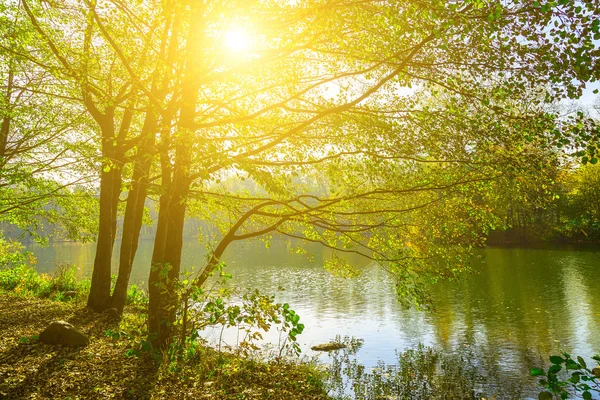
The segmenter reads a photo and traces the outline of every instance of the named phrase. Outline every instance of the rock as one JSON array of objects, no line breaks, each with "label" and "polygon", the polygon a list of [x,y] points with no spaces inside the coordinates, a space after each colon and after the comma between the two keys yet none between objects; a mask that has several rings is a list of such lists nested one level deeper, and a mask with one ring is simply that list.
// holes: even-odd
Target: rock
[{"label": "rock", "polygon": [[313,346],[310,348],[314,351],[331,351],[346,348],[347,346],[341,343],[337,342],[331,342],[327,343]]},{"label": "rock", "polygon": [[75,328],[74,326],[67,322],[63,321],[53,321],[39,336],[39,341],[47,344],[60,345],[71,347],[87,346],[89,344],[89,340],[86,335]]},{"label": "rock", "polygon": [[63,297],[66,299],[75,298],[77,296],[77,292],[75,291],[67,291],[63,293]]}]

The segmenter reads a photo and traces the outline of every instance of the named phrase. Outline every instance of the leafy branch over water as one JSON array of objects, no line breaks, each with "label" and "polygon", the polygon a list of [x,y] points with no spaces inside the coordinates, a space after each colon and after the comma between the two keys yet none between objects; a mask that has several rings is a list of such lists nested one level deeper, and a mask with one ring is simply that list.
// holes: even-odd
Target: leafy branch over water
[{"label": "leafy branch over water", "polygon": [[[593,399],[592,392],[600,393],[600,355],[593,356],[592,359],[598,362],[599,366],[589,369],[586,362],[581,356],[577,356],[575,361],[570,354],[562,351],[562,356],[558,355],[550,356],[549,360],[553,364],[546,370],[539,368],[531,368],[530,375],[541,377],[538,384],[548,390],[540,393],[538,397],[541,400],[550,400],[556,397],[563,399],[567,399],[572,393],[577,394],[581,393],[581,397],[585,400],[589,400]],[[565,380],[558,374],[563,371],[563,366],[566,373],[570,373],[570,377]]]}]

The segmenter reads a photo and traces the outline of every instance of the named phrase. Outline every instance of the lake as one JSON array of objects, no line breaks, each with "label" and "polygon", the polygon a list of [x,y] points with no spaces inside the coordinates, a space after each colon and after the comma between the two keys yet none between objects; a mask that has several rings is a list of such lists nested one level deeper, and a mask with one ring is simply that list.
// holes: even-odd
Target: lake
[{"label": "lake", "polygon": [[[350,336],[364,340],[364,344],[355,357],[365,366],[375,366],[379,360],[391,364],[396,360],[395,351],[418,347],[419,343],[449,352],[466,354],[485,378],[480,385],[481,391],[489,395],[496,394],[500,398],[522,398],[535,394],[535,379],[527,377],[530,367],[547,365],[547,357],[560,349],[586,358],[600,351],[600,256],[593,249],[577,248],[488,248],[482,251],[483,259],[474,265],[475,273],[460,282],[446,282],[433,286],[432,295],[436,310],[430,313],[403,309],[395,300],[393,280],[382,269],[357,256],[348,259],[362,271],[360,277],[350,280],[334,277],[321,267],[332,252],[316,247],[308,247],[314,259],[310,261],[306,255],[296,254],[293,247],[285,241],[274,240],[268,249],[263,242],[240,243],[229,248],[224,258],[227,265],[226,271],[234,275],[231,284],[241,287],[258,288],[263,292],[276,294],[277,302],[287,302],[298,313],[306,327],[298,340],[307,356],[313,355],[310,346],[332,340],[337,335]],[[56,243],[47,247],[31,246],[30,250],[37,256],[39,272],[51,272],[58,262],[74,263],[80,276],[91,276],[95,244]],[[152,241],[141,241],[132,274],[132,282],[145,286],[149,267]],[[182,269],[204,264],[206,250],[194,241],[186,241]],[[328,359],[327,354],[318,354],[325,363]]]}]

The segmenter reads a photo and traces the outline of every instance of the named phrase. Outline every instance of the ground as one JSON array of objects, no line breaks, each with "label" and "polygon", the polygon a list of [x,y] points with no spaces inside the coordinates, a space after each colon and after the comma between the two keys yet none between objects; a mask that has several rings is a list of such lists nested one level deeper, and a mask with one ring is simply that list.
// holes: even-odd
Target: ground
[{"label": "ground", "polygon": [[[263,363],[228,355],[216,357],[214,351],[208,348],[201,349],[197,355],[197,361],[158,366],[148,353],[137,356],[126,356],[127,350],[132,347],[132,338],[116,338],[107,336],[107,332],[119,331],[119,324],[111,321],[106,315],[91,312],[80,302],[62,302],[36,298],[19,296],[9,293],[0,293],[0,399],[233,399],[326,399],[326,395],[314,366],[292,363]],[[53,320],[64,320],[71,323],[90,337],[90,345],[83,348],[73,349],[39,343],[35,338]]]}]

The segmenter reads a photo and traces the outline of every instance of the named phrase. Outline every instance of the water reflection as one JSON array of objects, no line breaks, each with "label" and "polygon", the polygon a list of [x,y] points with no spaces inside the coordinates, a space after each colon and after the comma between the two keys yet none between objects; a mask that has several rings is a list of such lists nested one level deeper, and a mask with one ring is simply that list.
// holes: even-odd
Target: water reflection
[{"label": "water reflection", "polygon": [[[295,253],[292,246],[283,241],[273,241],[269,249],[259,242],[245,243],[230,248],[225,255],[228,270],[234,275],[231,284],[277,294],[277,301],[289,303],[301,316],[306,328],[299,341],[304,348],[328,341],[336,335],[351,336],[365,340],[356,356],[363,365],[375,366],[379,360],[389,364],[395,362],[395,350],[414,348],[420,343],[454,353],[467,349],[474,354],[484,376],[488,390],[506,393],[506,387],[522,388],[531,393],[535,381],[528,377],[528,370],[533,366],[538,366],[559,348],[587,357],[600,352],[600,307],[600,288],[599,259],[592,251],[579,249],[546,249],[490,248],[484,251],[485,260],[475,265],[476,273],[461,282],[447,282],[432,288],[437,312],[427,313],[402,309],[395,300],[393,283],[383,270],[358,257],[350,258],[351,262],[362,270],[362,275],[353,281],[334,277],[320,267],[330,251],[310,246],[315,262],[310,262],[306,256]],[[38,257],[40,271],[50,271],[57,261],[74,263],[80,266],[80,275],[90,275],[93,261],[94,244],[56,244],[47,248],[31,248]],[[151,253],[152,242],[140,242],[140,251],[134,263],[132,282],[145,284]],[[202,266],[206,253],[203,247],[193,242],[185,242],[183,258],[183,267]],[[286,291],[277,291],[281,285]]]}]

